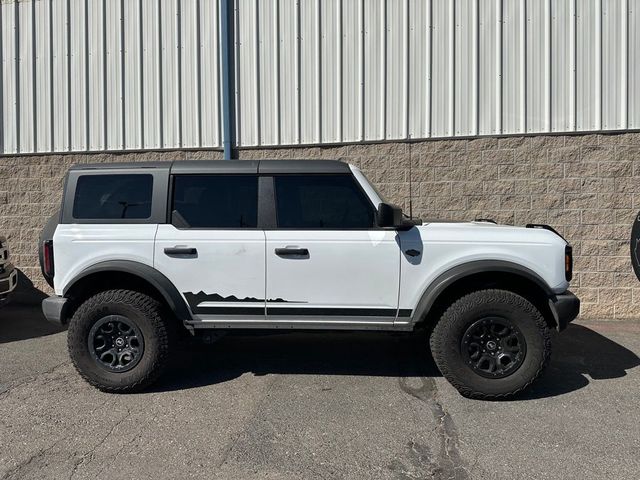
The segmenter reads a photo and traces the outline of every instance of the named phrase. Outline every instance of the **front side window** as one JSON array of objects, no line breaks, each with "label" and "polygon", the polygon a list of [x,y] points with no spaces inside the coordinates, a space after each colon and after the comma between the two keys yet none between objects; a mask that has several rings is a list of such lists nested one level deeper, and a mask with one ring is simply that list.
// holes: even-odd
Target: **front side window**
[{"label": "front side window", "polygon": [[279,228],[358,229],[372,228],[374,224],[374,209],[351,175],[282,175],[274,177],[277,205],[277,220]]},{"label": "front side window", "polygon": [[73,211],[73,218],[80,219],[148,219],[151,215],[153,176],[149,174],[109,174],[107,175],[82,175],[78,178],[75,191]]},{"label": "front side window", "polygon": [[184,175],[174,177],[174,188],[172,221],[175,225],[179,223],[191,228],[257,228],[257,213],[258,179],[256,175]]}]

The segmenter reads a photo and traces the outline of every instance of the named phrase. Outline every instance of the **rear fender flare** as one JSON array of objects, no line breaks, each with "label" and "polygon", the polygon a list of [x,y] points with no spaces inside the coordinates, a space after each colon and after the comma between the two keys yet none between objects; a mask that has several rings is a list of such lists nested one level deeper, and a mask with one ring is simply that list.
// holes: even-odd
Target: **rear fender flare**
[{"label": "rear fender flare", "polygon": [[63,290],[63,296],[67,296],[68,292],[80,281],[84,278],[90,275],[102,272],[121,272],[133,275],[147,282],[161,294],[169,307],[180,320],[185,321],[192,320],[192,316],[187,306],[183,297],[171,281],[163,274],[149,265],[133,261],[125,260],[111,260],[98,263],[87,268],[74,277]]}]

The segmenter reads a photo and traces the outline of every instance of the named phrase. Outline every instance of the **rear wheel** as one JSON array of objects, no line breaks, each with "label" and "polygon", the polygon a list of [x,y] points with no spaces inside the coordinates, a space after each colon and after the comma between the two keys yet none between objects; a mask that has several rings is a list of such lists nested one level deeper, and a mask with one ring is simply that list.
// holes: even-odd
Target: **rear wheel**
[{"label": "rear wheel", "polygon": [[68,346],[71,358],[80,375],[89,383],[98,389],[109,392],[132,392],[141,390],[157,379],[167,362],[170,349],[170,326],[161,304],[156,300],[139,292],[124,290],[109,290],[94,295],[81,304],[70,321],[68,335]]},{"label": "rear wheel", "polygon": [[549,359],[550,353],[550,332],[540,311],[524,297],[509,291],[493,289],[473,292],[457,300],[445,312],[431,334],[430,343],[435,362],[444,376],[462,395],[473,398],[494,399],[506,397],[516,394],[528,387],[541,374]]}]

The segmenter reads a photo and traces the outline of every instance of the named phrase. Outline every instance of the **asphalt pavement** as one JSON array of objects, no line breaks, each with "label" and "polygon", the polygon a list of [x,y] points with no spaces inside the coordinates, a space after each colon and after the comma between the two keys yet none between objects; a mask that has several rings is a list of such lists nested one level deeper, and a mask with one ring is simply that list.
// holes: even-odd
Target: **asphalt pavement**
[{"label": "asphalt pavement", "polygon": [[182,349],[158,384],[149,392],[131,395],[104,394],[90,387],[78,377],[66,353],[66,334],[45,321],[35,306],[8,305],[0,311],[0,478],[13,479],[151,478],[290,479],[340,478],[455,479],[563,479],[640,478],[640,358],[640,322],[579,322],[555,338],[551,365],[534,388],[513,401],[488,402],[464,399],[439,375],[428,352],[425,335],[374,333],[282,333],[267,335],[227,336],[212,345]]}]

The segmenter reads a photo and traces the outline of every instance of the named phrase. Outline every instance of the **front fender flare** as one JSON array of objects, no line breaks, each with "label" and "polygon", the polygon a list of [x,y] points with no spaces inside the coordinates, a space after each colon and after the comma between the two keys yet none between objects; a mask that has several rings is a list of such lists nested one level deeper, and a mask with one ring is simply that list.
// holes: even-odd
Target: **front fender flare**
[{"label": "front fender flare", "polygon": [[545,294],[549,297],[554,297],[554,293],[551,288],[543,278],[528,268],[518,264],[501,260],[478,260],[455,266],[441,274],[425,289],[416,307],[412,316],[412,323],[414,324],[424,319],[429,312],[440,295],[451,285],[455,282],[469,276],[479,273],[494,272],[509,273],[518,275],[538,285]]}]

